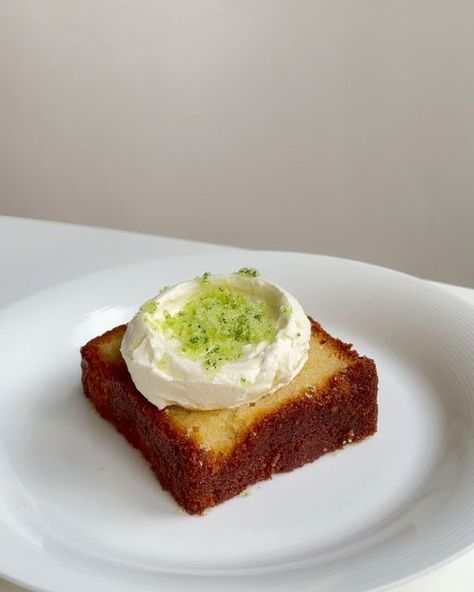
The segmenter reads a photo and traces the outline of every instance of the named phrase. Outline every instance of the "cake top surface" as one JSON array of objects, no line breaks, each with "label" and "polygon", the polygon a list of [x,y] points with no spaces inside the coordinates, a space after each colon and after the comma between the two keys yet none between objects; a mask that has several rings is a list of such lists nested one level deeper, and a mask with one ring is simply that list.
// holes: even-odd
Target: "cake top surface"
[{"label": "cake top surface", "polygon": [[[257,401],[244,404],[238,407],[212,410],[192,410],[177,406],[171,406],[162,411],[172,425],[201,449],[218,454],[227,454],[263,419],[293,401],[303,398],[316,402],[320,399],[328,382],[351,365],[358,359],[357,353],[348,346],[333,338],[321,329],[316,322],[312,326],[308,359],[300,372],[291,383],[261,398]],[[126,327],[118,327],[114,330],[95,340],[100,353],[100,359],[109,363],[114,367],[121,368],[125,363],[120,353],[120,344]],[[130,374],[126,372],[128,380]]]}]

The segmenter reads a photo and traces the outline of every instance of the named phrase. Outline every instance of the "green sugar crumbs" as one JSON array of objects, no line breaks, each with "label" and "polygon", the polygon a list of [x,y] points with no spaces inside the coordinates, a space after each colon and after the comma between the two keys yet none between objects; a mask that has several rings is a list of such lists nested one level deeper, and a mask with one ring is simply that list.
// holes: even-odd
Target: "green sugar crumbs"
[{"label": "green sugar crumbs", "polygon": [[158,307],[158,305],[155,300],[151,299],[146,302],[142,305],[140,309],[141,311],[142,312],[150,314],[154,314],[156,311]]},{"label": "green sugar crumbs", "polygon": [[290,306],[289,305],[285,305],[281,307],[281,313],[283,317],[285,320],[289,320],[290,316],[291,316],[292,310]]},{"label": "green sugar crumbs", "polygon": [[197,278],[200,283],[207,283],[211,274],[210,272],[204,272],[202,275]]},{"label": "green sugar crumbs", "polygon": [[234,272],[238,275],[249,277],[256,277],[260,276],[260,275],[259,271],[254,268],[247,267],[243,267],[236,272]]},{"label": "green sugar crumbs", "polygon": [[226,286],[210,285],[206,291],[188,301],[181,310],[172,316],[165,310],[161,328],[165,334],[180,341],[180,351],[189,358],[200,361],[205,369],[211,372],[218,371],[223,364],[237,361],[244,354],[244,346],[248,344],[256,345],[262,342],[273,342],[276,335],[275,318],[268,304],[262,300],[250,300],[241,293]]}]

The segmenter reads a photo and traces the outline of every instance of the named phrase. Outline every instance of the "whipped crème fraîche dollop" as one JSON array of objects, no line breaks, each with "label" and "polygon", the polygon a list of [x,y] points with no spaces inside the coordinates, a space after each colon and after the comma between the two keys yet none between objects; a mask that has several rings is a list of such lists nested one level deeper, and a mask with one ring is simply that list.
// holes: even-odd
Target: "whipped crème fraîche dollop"
[{"label": "whipped cr\u00e8me fra\u00eeche dollop", "polygon": [[275,284],[260,277],[256,270],[245,268],[235,273],[226,275],[213,275],[206,273],[201,277],[162,289],[158,295],[145,303],[128,325],[121,346],[121,352],[136,387],[150,402],[161,409],[171,405],[204,410],[236,407],[256,400],[289,383],[299,372],[307,360],[311,330],[310,323],[301,306],[293,296]]}]

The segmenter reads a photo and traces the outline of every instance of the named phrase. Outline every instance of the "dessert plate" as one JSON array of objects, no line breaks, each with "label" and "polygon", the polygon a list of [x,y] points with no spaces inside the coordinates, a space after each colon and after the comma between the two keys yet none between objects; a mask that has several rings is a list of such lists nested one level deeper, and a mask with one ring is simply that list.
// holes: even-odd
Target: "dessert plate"
[{"label": "dessert plate", "polygon": [[[303,253],[245,252],[170,258],[101,272],[37,293],[0,312],[1,407],[0,428],[0,574],[37,590],[60,592],[222,591],[249,590],[343,592],[374,591],[414,576],[467,550],[474,542],[474,364],[474,307],[429,283],[377,266]],[[248,495],[235,498],[198,517],[186,515],[160,487],[142,457],[107,423],[100,419],[83,395],[80,383],[79,347],[92,337],[129,319],[138,305],[164,286],[207,272],[228,272],[244,266],[258,267],[264,276],[286,287],[327,330],[376,360],[380,381],[379,434],[297,470],[249,488]]]}]

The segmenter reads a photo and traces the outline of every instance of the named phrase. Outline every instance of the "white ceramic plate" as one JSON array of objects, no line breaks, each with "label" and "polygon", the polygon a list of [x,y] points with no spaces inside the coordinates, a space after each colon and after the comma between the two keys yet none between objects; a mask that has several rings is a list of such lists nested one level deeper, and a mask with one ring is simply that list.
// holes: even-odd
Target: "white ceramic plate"
[{"label": "white ceramic plate", "polygon": [[[103,272],[43,291],[0,312],[0,571],[6,577],[37,589],[58,592],[137,592],[146,590],[227,592],[240,590],[352,592],[378,589],[416,575],[466,550],[474,541],[474,403],[474,307],[419,279],[370,265],[327,257],[286,253],[245,252],[167,259]],[[378,435],[295,471],[251,487],[249,497],[237,497],[196,518],[187,515],[164,493],[139,453],[97,415],[80,390],[79,347],[90,338],[128,319],[139,304],[156,292],[158,288],[206,272],[226,272],[251,265],[292,292],[328,330],[375,359],[380,377],[380,414]]]}]

